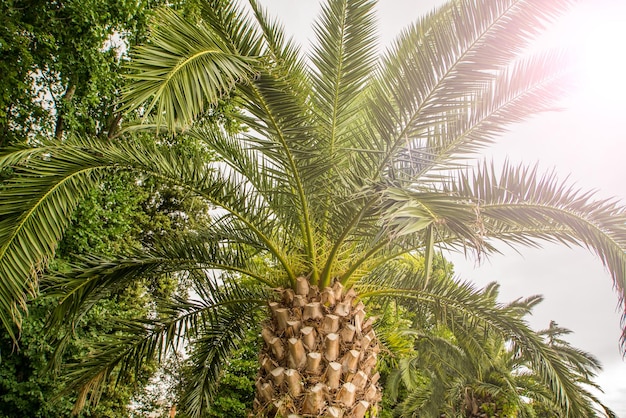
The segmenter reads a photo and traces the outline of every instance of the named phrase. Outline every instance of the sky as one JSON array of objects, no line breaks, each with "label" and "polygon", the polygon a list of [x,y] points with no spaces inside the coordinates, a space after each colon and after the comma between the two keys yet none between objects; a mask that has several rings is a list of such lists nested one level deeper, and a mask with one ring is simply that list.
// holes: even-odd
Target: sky
[{"label": "sky", "polygon": [[[502,162],[507,158],[512,162],[538,163],[545,170],[555,169],[559,174],[584,190],[596,190],[599,198],[617,197],[626,205],[626,134],[624,128],[626,116],[626,75],[626,0],[583,0],[551,31],[537,42],[543,47],[568,43],[581,58],[576,85],[562,104],[563,110],[540,115],[529,121],[508,127],[510,131],[498,139],[496,144],[482,152],[478,158]],[[604,368],[596,380],[605,392],[598,396],[622,418],[626,418],[626,364],[619,351],[620,318],[617,294],[613,290],[610,275],[594,255],[583,249],[572,249],[554,245],[545,245],[540,249],[505,250],[503,255],[495,255],[478,265],[458,254],[446,254],[447,258],[453,262],[458,276],[482,286],[492,281],[501,283],[500,299],[504,302],[536,294],[544,295],[544,301],[535,309],[529,323],[536,329],[546,329],[551,319],[575,332],[567,339],[575,346],[591,353],[600,359]],[[382,45],[388,45],[402,28],[444,2],[440,0],[378,0],[379,29]],[[284,23],[286,31],[305,47],[314,36],[310,26],[320,9],[319,0],[260,0],[261,4]]]}]

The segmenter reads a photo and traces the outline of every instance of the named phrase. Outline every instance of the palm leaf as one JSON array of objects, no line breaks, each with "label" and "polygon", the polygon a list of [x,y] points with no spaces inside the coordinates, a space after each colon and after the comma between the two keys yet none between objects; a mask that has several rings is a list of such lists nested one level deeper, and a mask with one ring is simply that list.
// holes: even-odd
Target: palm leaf
[{"label": "palm leaf", "polygon": [[385,207],[389,233],[399,236],[420,233],[433,224],[438,232],[437,241],[442,245],[453,247],[459,244],[476,250],[478,254],[498,250],[489,242],[499,240],[511,245],[520,244],[528,246],[537,246],[539,239],[584,247],[594,252],[611,272],[616,289],[620,292],[620,301],[626,294],[626,227],[626,216],[615,200],[593,200],[593,193],[584,193],[558,180],[554,172],[539,175],[537,167],[513,167],[506,162],[500,173],[486,163],[472,172],[458,170],[455,180],[445,184],[441,192],[434,191],[407,190],[403,188],[389,188],[386,192]]},{"label": "palm leaf", "polygon": [[623,208],[619,206],[615,200],[593,200],[593,193],[584,193],[558,180],[556,174],[552,172],[540,175],[536,166],[532,168],[522,166],[514,167],[506,163],[498,175],[493,165],[485,164],[470,173],[459,172],[458,179],[450,188],[451,192],[460,199],[470,199],[483,223],[486,237],[514,244],[519,243],[528,245],[540,239],[585,247],[594,252],[611,273],[615,287],[620,293],[620,300],[624,300],[626,293],[626,229],[626,215]]},{"label": "palm leaf", "polygon": [[256,309],[250,312],[246,312],[240,307],[232,312],[220,312],[220,322],[202,329],[202,336],[192,344],[193,354],[192,362],[195,366],[192,371],[192,380],[181,397],[181,401],[185,406],[184,410],[194,417],[200,416],[210,408],[212,396],[216,390],[220,372],[224,365],[224,361],[237,346],[243,338],[246,331],[257,318],[258,311],[262,306],[255,306]]},{"label": "palm leaf", "polygon": [[467,108],[459,110],[455,116],[450,114],[437,130],[431,130],[423,137],[410,142],[406,146],[406,159],[411,162],[411,169],[406,177],[420,181],[428,181],[429,177],[435,175],[433,182],[441,181],[436,171],[439,167],[448,170],[453,166],[453,161],[475,152],[492,143],[495,137],[505,132],[508,125],[525,121],[529,117],[538,113],[555,109],[557,102],[571,85],[568,57],[559,51],[548,51],[519,59],[500,71],[494,79],[484,85],[467,104]]},{"label": "palm leaf", "polygon": [[568,366],[555,351],[545,344],[542,339],[519,317],[519,311],[516,307],[510,308],[496,304],[491,295],[476,292],[470,284],[452,284],[447,280],[434,280],[429,282],[428,287],[422,290],[400,287],[384,287],[383,283],[396,283],[401,284],[403,280],[412,280],[405,276],[420,274],[409,264],[387,263],[375,270],[365,283],[357,285],[359,295],[364,298],[392,298],[403,301],[410,309],[415,310],[427,305],[437,319],[454,330],[462,331],[462,339],[473,352],[478,353],[484,358],[489,358],[482,345],[477,339],[480,333],[470,331],[474,327],[480,327],[515,343],[517,349],[524,350],[527,357],[554,395],[556,401],[563,409],[576,415],[585,408],[585,402],[579,397],[579,390],[574,377]]},{"label": "palm leaf", "polygon": [[57,158],[55,147],[42,146],[37,148],[16,149],[5,153],[0,160],[0,169],[11,168],[12,176],[0,185],[0,269],[2,276],[0,283],[0,320],[11,337],[15,339],[13,324],[20,326],[22,314],[26,309],[27,298],[37,295],[39,275],[46,266],[48,259],[53,256],[57,245],[70,221],[73,210],[89,189],[97,184],[103,167],[95,162],[88,153],[80,149],[75,150],[72,160]]},{"label": "palm leaf", "polygon": [[253,76],[253,59],[231,53],[215,34],[202,22],[190,22],[168,9],[163,9],[157,14],[150,44],[140,47],[133,55],[130,68],[133,73],[127,77],[135,81],[124,91],[124,99],[127,109],[135,109],[148,103],[142,110],[147,116],[155,107],[156,121],[157,127],[163,118],[170,129],[187,125],[234,89],[236,83],[248,80]]},{"label": "palm leaf", "polygon": [[[178,234],[159,238],[153,246],[133,256],[110,259],[96,256],[83,257],[68,270],[46,277],[44,291],[60,298],[49,319],[51,330],[64,326],[77,323],[80,318],[100,301],[138,281],[166,275],[173,275],[193,280],[197,272],[210,271],[233,274],[274,287],[287,284],[287,277],[281,277],[280,271],[273,273],[268,280],[268,270],[263,263],[274,263],[264,251],[262,244],[254,241],[255,235],[246,235],[247,229],[230,230],[222,228],[212,228],[208,230],[200,230],[187,234]],[[202,292],[202,286],[198,285],[196,292]]]},{"label": "palm leaf", "polygon": [[[115,333],[108,335],[92,347],[90,355],[82,358],[80,362],[68,365],[68,370],[65,375],[71,382],[64,391],[80,388],[79,399],[75,407],[76,412],[82,409],[89,395],[91,402],[97,402],[106,384],[112,377],[121,380],[131,371],[137,374],[148,361],[162,362],[173,351],[182,349],[185,341],[191,340],[206,345],[202,353],[206,358],[201,376],[193,376],[202,382],[202,398],[207,396],[208,383],[217,381],[216,377],[238,338],[242,338],[244,332],[255,313],[265,304],[267,295],[244,290],[232,283],[219,287],[214,282],[211,286],[211,297],[202,301],[186,301],[178,298],[169,303],[163,302],[159,303],[161,318],[153,319],[119,320],[114,325]],[[200,409],[195,409],[195,403],[191,402],[190,413],[197,417],[206,405],[206,399],[200,399]],[[198,350],[195,355],[201,355]]]},{"label": "palm leaf", "polygon": [[494,80],[499,72],[508,67],[530,40],[560,13],[566,10],[572,2],[568,0],[556,1],[546,4],[535,1],[515,0],[482,1],[476,2],[467,0],[448,3],[436,12],[427,16],[403,32],[382,61],[383,71],[376,86],[370,109],[377,130],[387,145],[378,170],[387,168],[395,154],[408,142],[427,137],[430,132],[437,131],[457,118],[459,112],[464,112],[482,90]]},{"label": "palm leaf", "polygon": [[[315,113],[316,123],[318,127],[316,149],[326,154],[326,158],[332,162],[331,172],[347,168],[346,162],[353,147],[351,139],[351,128],[358,117],[359,107],[371,74],[375,69],[376,59],[375,29],[373,12],[374,2],[367,0],[354,1],[338,0],[323,6],[319,20],[314,27],[318,39],[311,54],[311,82],[313,91],[311,107]],[[323,174],[318,181],[321,188],[323,183],[336,180]]]}]

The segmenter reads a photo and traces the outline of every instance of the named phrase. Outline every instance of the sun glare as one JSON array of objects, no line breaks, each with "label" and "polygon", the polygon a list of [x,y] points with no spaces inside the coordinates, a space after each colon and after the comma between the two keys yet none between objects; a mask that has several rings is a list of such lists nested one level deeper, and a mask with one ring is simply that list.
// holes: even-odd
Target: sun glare
[{"label": "sun glare", "polygon": [[565,35],[569,44],[573,46],[577,61],[577,80],[579,84],[575,93],[584,101],[591,101],[601,108],[607,106],[613,107],[618,105],[626,109],[626,3],[622,0],[587,2],[575,11],[572,19],[567,22]]}]

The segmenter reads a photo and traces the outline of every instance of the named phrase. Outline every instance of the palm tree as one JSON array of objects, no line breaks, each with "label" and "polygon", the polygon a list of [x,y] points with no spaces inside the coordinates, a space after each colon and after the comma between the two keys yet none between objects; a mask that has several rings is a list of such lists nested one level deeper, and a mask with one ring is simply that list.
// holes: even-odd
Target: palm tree
[{"label": "palm tree", "polygon": [[[269,319],[261,332],[264,340],[256,404],[258,413],[276,409],[281,415],[374,416],[380,395],[375,368],[379,343],[362,302],[372,298],[404,298],[435,306],[466,321],[482,321],[502,330],[544,362],[540,372],[550,376],[560,404],[574,416],[582,410],[554,357],[509,321],[495,319],[479,304],[457,302],[450,291],[426,292],[435,247],[474,251],[478,257],[497,251],[495,244],[536,245],[543,240],[583,246],[595,252],[611,272],[617,290],[624,296],[626,235],[624,210],[612,201],[600,201],[559,181],[553,173],[539,174],[535,168],[504,166],[500,172],[487,163],[474,170],[463,168],[462,161],[486,145],[508,125],[550,108],[567,87],[564,55],[552,52],[521,58],[519,54],[543,28],[569,7],[570,0],[454,0],[405,29],[381,58],[377,56],[373,0],[328,0],[315,27],[318,40],[307,59],[254,0],[250,0],[251,14],[229,1],[207,0],[199,12],[202,21],[189,23],[171,11],[163,11],[155,22],[151,43],[136,51],[132,65],[136,71],[126,95],[127,107],[154,116],[152,127],[191,134],[219,158],[219,164],[179,155],[165,146],[132,138],[110,141],[82,138],[8,150],[0,158],[0,168],[12,170],[0,193],[0,299],[2,323],[10,330],[19,321],[29,296],[36,294],[38,274],[51,256],[77,202],[105,173],[123,171],[154,177],[199,197],[214,208],[212,221],[188,233],[168,237],[130,258],[112,260],[93,257],[53,280],[52,289],[63,297],[51,320],[71,324],[98,300],[134,281],[155,274],[176,274],[193,284],[194,293],[158,304],[159,315],[120,322],[120,333],[111,336],[69,376],[95,400],[106,382],[152,357],[161,359],[188,339],[197,369],[181,403],[196,416],[207,404],[211,388],[228,353],[236,346],[259,310],[269,306]],[[232,92],[242,113],[237,118],[246,129],[237,134],[191,122],[211,114],[211,106]],[[415,253],[426,258],[421,278],[397,260]]]},{"label": "palm tree", "polygon": [[[394,411],[401,417],[456,417],[506,416],[535,417],[536,410],[549,411],[547,417],[570,417],[570,412],[562,407],[551,381],[540,371],[542,359],[529,354],[528,347],[510,342],[505,334],[477,325],[477,329],[468,329],[453,322],[438,320],[435,327],[420,326],[418,330],[407,329],[402,334],[415,337],[414,352],[402,358],[388,379],[387,388],[392,398],[397,399],[400,387],[404,388],[404,393]],[[585,417],[604,416],[615,417],[614,413],[589,392],[589,388],[601,389],[593,382],[597,370],[601,369],[599,362],[591,355],[574,347],[559,337],[571,331],[556,326],[552,321],[549,328],[538,333],[543,339],[539,344],[557,358],[554,362],[568,372],[567,380],[578,387],[577,397],[583,409],[578,413]],[[493,282],[481,291],[485,296],[483,304],[499,310],[499,317],[520,319],[530,314],[532,309],[543,299],[540,295],[518,300],[506,305],[497,306],[496,301],[499,286]],[[448,282],[449,287],[464,286],[468,284]],[[487,335],[476,343],[475,335]],[[405,308],[413,312],[416,307],[409,305]]]}]

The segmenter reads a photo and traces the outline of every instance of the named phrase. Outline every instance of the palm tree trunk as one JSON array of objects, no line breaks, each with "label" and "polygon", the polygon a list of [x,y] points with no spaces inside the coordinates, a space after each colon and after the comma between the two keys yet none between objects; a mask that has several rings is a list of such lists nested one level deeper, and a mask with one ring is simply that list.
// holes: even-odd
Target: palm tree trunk
[{"label": "palm tree trunk", "polygon": [[373,318],[366,319],[363,302],[355,302],[356,294],[353,290],[346,291],[339,281],[321,291],[315,286],[310,286],[307,280],[302,277],[297,280],[297,290],[281,289],[281,301],[270,303],[270,319],[263,328],[262,335],[265,342],[260,355],[260,370],[256,385],[255,412],[257,416],[276,415],[287,417],[347,417],[363,418],[368,410],[371,417],[375,417],[381,393],[378,383],[379,375],[375,370],[379,345],[372,327]]}]

